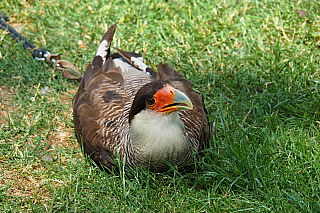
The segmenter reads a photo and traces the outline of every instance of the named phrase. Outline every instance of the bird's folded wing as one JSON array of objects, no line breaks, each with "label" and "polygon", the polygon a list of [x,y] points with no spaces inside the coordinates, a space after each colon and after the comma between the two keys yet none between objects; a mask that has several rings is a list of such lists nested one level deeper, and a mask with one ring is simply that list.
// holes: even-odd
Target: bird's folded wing
[{"label": "bird's folded wing", "polygon": [[193,110],[184,110],[179,112],[180,118],[183,123],[189,140],[193,145],[194,148],[198,151],[202,150],[204,144],[208,143],[209,137],[209,127],[208,123],[207,112],[204,106],[204,104],[199,94],[192,89],[192,82],[185,78],[179,73],[167,64],[161,64],[161,62],[158,66],[158,71],[157,78],[160,80],[168,80],[170,83],[170,85],[186,94],[192,102],[193,106]]}]

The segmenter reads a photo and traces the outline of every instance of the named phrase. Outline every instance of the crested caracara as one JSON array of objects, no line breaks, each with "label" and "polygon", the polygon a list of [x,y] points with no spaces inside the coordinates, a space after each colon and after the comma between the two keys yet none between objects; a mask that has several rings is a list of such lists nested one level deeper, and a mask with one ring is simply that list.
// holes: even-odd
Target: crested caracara
[{"label": "crested caracara", "polygon": [[209,134],[208,120],[205,107],[201,98],[192,88],[192,83],[167,64],[159,64],[157,73],[145,64],[141,55],[136,53],[127,52],[114,48],[116,52],[110,56],[110,47],[117,24],[110,27],[102,39],[93,62],[88,64],[76,95],[73,101],[73,114],[75,130],[78,141],[86,154],[98,165],[112,169],[115,165],[113,160],[116,155],[129,166],[149,166],[159,171],[168,170],[168,162],[182,170],[193,162],[194,157],[204,146],[208,142]]}]

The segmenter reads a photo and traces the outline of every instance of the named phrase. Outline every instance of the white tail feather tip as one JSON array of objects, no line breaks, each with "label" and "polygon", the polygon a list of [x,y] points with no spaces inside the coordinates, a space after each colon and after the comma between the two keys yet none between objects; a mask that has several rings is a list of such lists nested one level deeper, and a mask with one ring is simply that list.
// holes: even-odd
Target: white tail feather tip
[{"label": "white tail feather tip", "polygon": [[101,56],[105,61],[105,58],[108,52],[107,49],[108,51],[108,45],[109,45],[107,41],[105,40],[103,40],[100,44],[97,51],[96,56]]}]

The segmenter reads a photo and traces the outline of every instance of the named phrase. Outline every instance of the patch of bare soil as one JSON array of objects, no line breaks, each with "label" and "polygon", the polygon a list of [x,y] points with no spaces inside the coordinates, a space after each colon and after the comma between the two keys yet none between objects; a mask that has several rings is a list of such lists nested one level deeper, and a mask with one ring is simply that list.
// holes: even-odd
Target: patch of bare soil
[{"label": "patch of bare soil", "polygon": [[12,112],[15,108],[13,103],[12,103],[14,91],[12,90],[7,89],[7,87],[5,86],[1,86],[0,84],[0,126],[1,128],[7,124],[8,124],[8,113]]},{"label": "patch of bare soil", "polygon": [[68,90],[67,93],[62,92],[59,98],[62,103],[65,107],[63,108],[66,110],[62,110],[59,114],[54,120],[55,125],[55,129],[49,137],[49,144],[63,147],[64,148],[69,148],[71,149],[75,146],[74,141],[72,138],[74,134],[74,131],[73,126],[70,126],[69,121],[72,121],[72,97],[73,97],[75,93],[76,92],[72,90]]},{"label": "patch of bare soil", "polygon": [[39,164],[33,164],[24,168],[14,168],[10,166],[6,165],[0,164],[0,188],[4,189],[4,194],[10,199],[18,199],[21,201],[24,199],[33,200],[34,204],[40,203],[44,204],[51,200],[52,196],[48,190],[48,184],[51,184],[50,189],[53,183],[55,188],[61,186],[61,183],[52,181],[45,176],[41,176],[41,170],[45,168]]},{"label": "patch of bare soil", "polygon": [[[73,134],[74,130],[69,121],[72,119],[72,98],[75,93],[73,90],[69,90],[65,93],[60,94],[59,99],[65,107],[65,110],[60,111],[53,121],[55,127],[50,136],[48,136],[47,144],[43,151],[39,155],[39,160],[35,159],[31,160],[28,165],[16,163],[9,164],[13,159],[19,155],[19,152],[15,152],[11,157],[7,155],[0,156],[0,188],[9,199],[23,201],[24,199],[29,202],[31,199],[34,204],[41,203],[45,205],[47,203],[52,199],[52,194],[50,189],[60,187],[65,184],[59,177],[50,177],[46,172],[47,167],[43,161],[56,161],[59,149],[72,149],[78,144],[74,144]],[[0,86],[0,128],[9,124],[8,116],[12,111],[16,110],[12,101],[13,97],[14,91],[10,91],[4,86]],[[67,156],[61,156],[61,164],[66,166]],[[33,142],[32,138],[37,136],[32,133],[26,143]],[[42,138],[45,138],[47,129],[43,129]],[[48,157],[45,153],[53,156],[53,158]],[[8,141],[15,140],[15,138],[9,138]],[[0,139],[0,143],[4,142],[5,144],[6,141]],[[79,157],[81,156],[79,152]]]}]

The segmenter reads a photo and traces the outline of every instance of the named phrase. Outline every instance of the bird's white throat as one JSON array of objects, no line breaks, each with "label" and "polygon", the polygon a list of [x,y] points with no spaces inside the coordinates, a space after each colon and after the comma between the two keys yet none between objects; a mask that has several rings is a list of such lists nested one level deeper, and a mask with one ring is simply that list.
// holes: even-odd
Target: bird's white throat
[{"label": "bird's white throat", "polygon": [[131,122],[130,127],[130,141],[134,147],[140,150],[140,155],[143,155],[144,160],[150,160],[151,163],[161,161],[169,161],[173,163],[185,160],[186,156],[190,156],[191,149],[191,145],[186,136],[186,132],[182,123],[179,118],[178,111],[167,114],[158,113],[151,110],[143,110],[137,114]]}]

